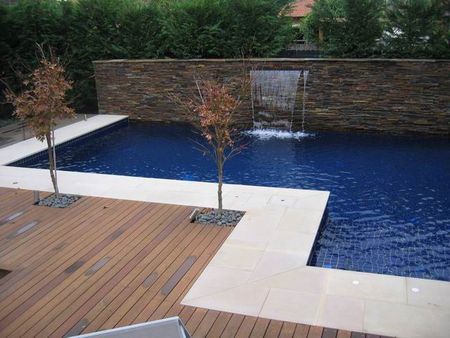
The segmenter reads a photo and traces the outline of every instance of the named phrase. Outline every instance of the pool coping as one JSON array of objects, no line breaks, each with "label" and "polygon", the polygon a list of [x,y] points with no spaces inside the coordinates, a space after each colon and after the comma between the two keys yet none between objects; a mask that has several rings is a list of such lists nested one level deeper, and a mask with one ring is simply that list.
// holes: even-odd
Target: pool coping
[{"label": "pool coping", "polygon": [[[307,266],[308,259],[328,201],[330,192],[224,184],[224,207],[231,209],[245,210],[246,214],[233,231],[183,299],[181,304],[267,318],[369,333],[402,337],[445,337],[450,330],[450,286],[449,282],[348,271]],[[66,193],[133,200],[205,207],[216,207],[216,183],[196,182],[60,171],[59,176],[60,191]],[[29,140],[0,149],[0,187],[53,191],[47,170],[4,166],[17,160],[44,150]],[[100,115],[60,129],[56,136],[58,143],[63,143],[127,118],[123,116]],[[8,152],[1,151],[11,147]]]},{"label": "pool coping", "polygon": [[[102,115],[104,114],[90,117],[84,121],[80,121],[57,129],[55,131],[55,141],[58,146],[79,138],[87,136],[104,128],[110,127],[115,124],[128,119],[128,116],[124,115]],[[29,138],[29,139],[19,142],[0,148],[0,165],[7,165],[18,161],[25,158],[47,150],[47,145],[43,142],[41,142],[34,138]]]}]

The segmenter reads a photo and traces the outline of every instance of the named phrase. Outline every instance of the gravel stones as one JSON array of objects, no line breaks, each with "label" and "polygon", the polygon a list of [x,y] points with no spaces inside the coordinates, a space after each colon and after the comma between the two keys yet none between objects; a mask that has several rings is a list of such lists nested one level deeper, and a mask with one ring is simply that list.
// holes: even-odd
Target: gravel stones
[{"label": "gravel stones", "polygon": [[63,208],[67,207],[81,198],[80,196],[72,195],[59,194],[59,197],[56,196],[56,194],[53,194],[41,200],[37,203],[37,205],[50,207],[59,208]]},{"label": "gravel stones", "polygon": [[221,214],[218,213],[217,210],[211,209],[210,210],[206,210],[202,212],[196,216],[196,222],[203,224],[211,224],[223,226],[236,226],[243,216],[244,212],[240,211],[230,210],[223,210]]}]

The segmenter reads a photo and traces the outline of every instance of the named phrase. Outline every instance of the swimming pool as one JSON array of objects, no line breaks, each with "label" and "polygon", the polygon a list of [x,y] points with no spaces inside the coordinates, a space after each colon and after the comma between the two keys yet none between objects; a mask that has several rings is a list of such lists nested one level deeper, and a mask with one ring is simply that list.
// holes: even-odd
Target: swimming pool
[{"label": "swimming pool", "polygon": [[[450,281],[450,141],[445,139],[323,132],[319,132],[312,136],[299,139],[270,139],[264,140],[247,136],[248,146],[242,153],[228,162],[225,168],[225,182],[230,183],[308,189],[329,190],[331,194],[328,206],[329,217],[320,232],[311,256],[310,265],[325,267]],[[138,122],[131,122],[127,125],[86,139],[81,142],[70,143],[58,149],[58,168],[64,170],[187,180],[216,181],[214,164],[195,149],[192,140],[200,138],[186,126],[173,124],[169,125]],[[15,164],[24,167],[47,168],[46,153]]]}]

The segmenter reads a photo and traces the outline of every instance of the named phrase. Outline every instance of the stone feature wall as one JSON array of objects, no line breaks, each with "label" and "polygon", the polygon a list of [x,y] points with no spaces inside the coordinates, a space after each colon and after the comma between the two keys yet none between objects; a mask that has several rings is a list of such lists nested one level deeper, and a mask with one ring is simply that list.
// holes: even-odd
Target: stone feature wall
[{"label": "stone feature wall", "polygon": [[[133,119],[141,119],[153,121],[173,121],[186,122],[187,118],[182,108],[170,98],[171,93],[181,97],[195,94],[195,78],[217,78],[225,82],[238,80],[242,76],[244,68],[247,74],[250,69],[267,70],[309,70],[307,86],[305,127],[306,131],[325,130],[334,130],[373,131],[395,133],[417,133],[450,136],[450,60],[396,60],[370,59],[251,59],[244,62],[240,60],[114,60],[94,62],[99,109],[99,113],[116,114],[127,114]],[[252,125],[252,113],[250,100],[245,97],[237,116],[239,123],[247,127]],[[299,84],[294,123],[296,129],[300,128],[303,86],[301,77]]]}]

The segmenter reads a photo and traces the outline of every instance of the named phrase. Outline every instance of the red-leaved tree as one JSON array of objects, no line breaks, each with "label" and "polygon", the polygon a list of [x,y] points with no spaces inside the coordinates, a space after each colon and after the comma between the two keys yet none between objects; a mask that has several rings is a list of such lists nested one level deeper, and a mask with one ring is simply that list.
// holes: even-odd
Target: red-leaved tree
[{"label": "red-leaved tree", "polygon": [[233,96],[229,88],[225,85],[217,83],[213,81],[197,81],[197,86],[200,98],[197,104],[191,104],[191,111],[194,115],[192,119],[208,143],[209,147],[200,147],[203,153],[211,156],[215,162],[217,167],[218,187],[218,213],[221,214],[223,209],[222,188],[223,183],[224,167],[226,161],[238,153],[243,149],[244,145],[238,141],[238,132],[235,127],[234,114],[240,103],[240,98]]},{"label": "red-leaved tree", "polygon": [[66,96],[67,91],[72,88],[72,83],[66,78],[64,67],[60,64],[56,58],[52,56],[48,59],[43,56],[38,66],[27,79],[23,81],[24,89],[21,93],[17,95],[10,90],[6,91],[5,95],[7,99],[14,107],[14,115],[25,122],[28,127],[33,131],[35,137],[42,142],[45,140],[47,144],[50,174],[55,193],[58,197],[59,193],[57,178],[54,129],[57,119],[68,118],[74,117],[75,113],[69,106]]}]

